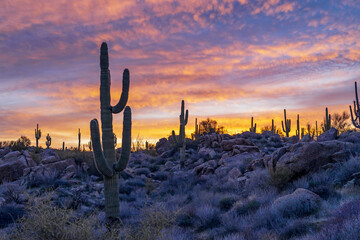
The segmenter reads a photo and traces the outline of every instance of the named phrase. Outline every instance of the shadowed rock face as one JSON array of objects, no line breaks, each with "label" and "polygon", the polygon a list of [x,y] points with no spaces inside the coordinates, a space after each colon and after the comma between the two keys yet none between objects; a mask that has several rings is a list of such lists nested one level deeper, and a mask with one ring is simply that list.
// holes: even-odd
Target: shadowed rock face
[{"label": "shadowed rock face", "polygon": [[18,151],[12,151],[14,152],[10,152],[0,159],[0,182],[9,182],[14,181],[18,179],[23,176],[24,169],[26,168],[35,166],[36,164],[31,158],[27,151],[25,151],[22,153]]},{"label": "shadowed rock face", "polygon": [[286,171],[289,179],[299,177],[309,172],[317,170],[326,164],[341,161],[346,161],[350,156],[350,150],[353,146],[353,144],[334,140],[335,141],[317,142],[298,143],[288,147],[284,147],[279,149],[272,154],[269,163],[268,161],[268,166],[271,172],[274,174],[281,171]]},{"label": "shadowed rock face", "polygon": [[317,139],[318,142],[329,141],[337,139],[338,135],[338,130],[336,128],[332,127],[332,128],[318,136]]}]

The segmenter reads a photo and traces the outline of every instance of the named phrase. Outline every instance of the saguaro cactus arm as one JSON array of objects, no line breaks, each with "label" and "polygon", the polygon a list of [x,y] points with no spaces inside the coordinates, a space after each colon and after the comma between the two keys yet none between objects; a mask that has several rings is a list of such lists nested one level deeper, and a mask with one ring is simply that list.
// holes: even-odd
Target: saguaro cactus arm
[{"label": "saguaro cactus arm", "polygon": [[[350,104],[349,106],[351,115],[351,119],[353,124],[356,128],[360,128],[360,120],[359,122],[360,114],[360,109],[358,97],[357,86],[357,82],[355,82],[355,95],[356,101],[353,101],[354,106],[354,110],[353,112]],[[355,115],[355,119],[354,117],[353,115]]]},{"label": "saguaro cactus arm", "polygon": [[[125,107],[127,103],[129,94],[130,76],[129,70],[127,69],[125,69],[123,73],[123,77],[122,92],[121,96],[118,103],[115,106],[111,107],[111,112],[115,114],[121,112]],[[110,76],[110,71],[109,74]]]},{"label": "saguaro cactus arm", "polygon": [[105,157],[102,150],[100,139],[99,127],[97,119],[93,119],[90,124],[91,133],[92,147],[93,145],[94,161],[95,165],[98,171],[107,177],[111,177],[114,175],[113,171],[109,166]]},{"label": "saguaro cactus arm", "polygon": [[124,111],[123,127],[122,140],[122,150],[121,155],[117,163],[113,166],[116,171],[121,171],[125,169],[128,163],[130,157],[131,147],[131,108],[127,106]]}]

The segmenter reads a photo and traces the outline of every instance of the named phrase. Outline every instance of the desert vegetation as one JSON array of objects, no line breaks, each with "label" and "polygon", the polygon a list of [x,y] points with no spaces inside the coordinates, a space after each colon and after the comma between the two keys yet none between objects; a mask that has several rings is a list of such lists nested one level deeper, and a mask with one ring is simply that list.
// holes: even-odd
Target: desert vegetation
[{"label": "desert vegetation", "polygon": [[[301,129],[301,117],[297,115],[295,136],[290,136],[292,125],[285,108],[281,131],[271,118],[271,125],[261,128],[261,133],[256,133],[259,127],[252,116],[248,131],[233,135],[227,134],[224,126],[219,126],[215,119],[196,120],[193,134],[187,138],[184,131],[192,112],[185,110],[185,101],[181,101],[179,135],[173,131],[171,136],[161,138],[156,144],[137,142],[132,146],[131,132],[132,128],[131,109],[127,104],[129,94],[130,72],[126,68],[123,73],[123,90],[118,104],[110,107],[110,81],[109,58],[107,44],[103,43],[100,50],[100,92],[102,133],[100,138],[99,122],[95,119],[90,122],[91,140],[87,146],[90,151],[81,150],[81,133],[79,128],[77,149],[66,149],[64,142],[62,149],[52,149],[50,132],[46,137],[46,149],[39,148],[38,141],[42,137],[38,124],[35,130],[36,145],[32,146],[29,138],[23,136],[16,141],[0,142],[0,239],[142,239],[165,239],[169,240],[202,239],[234,240],[249,239],[335,239],[360,239],[360,133],[350,126],[350,118],[355,128],[360,128],[360,113],[356,82],[354,107],[350,107],[350,113],[330,113],[326,107],[323,122],[318,130],[317,120],[314,128],[309,123]],[[123,111],[122,147],[116,149],[117,143],[113,130],[113,115]]]}]

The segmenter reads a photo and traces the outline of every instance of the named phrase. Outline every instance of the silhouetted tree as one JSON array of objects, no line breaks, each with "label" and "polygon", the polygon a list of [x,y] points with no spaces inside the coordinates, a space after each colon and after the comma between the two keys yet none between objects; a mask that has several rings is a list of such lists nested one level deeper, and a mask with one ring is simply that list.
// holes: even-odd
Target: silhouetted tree
[{"label": "silhouetted tree", "polygon": [[207,118],[207,119],[200,122],[199,124],[200,134],[204,134],[217,133],[221,134],[226,133],[226,128],[225,130],[224,126],[218,126],[218,125],[217,121],[213,119]]},{"label": "silhouetted tree", "polygon": [[332,116],[332,126],[336,128],[339,132],[339,134],[340,134],[347,131],[351,129],[350,116],[350,114],[344,111],[343,113],[334,113]]}]

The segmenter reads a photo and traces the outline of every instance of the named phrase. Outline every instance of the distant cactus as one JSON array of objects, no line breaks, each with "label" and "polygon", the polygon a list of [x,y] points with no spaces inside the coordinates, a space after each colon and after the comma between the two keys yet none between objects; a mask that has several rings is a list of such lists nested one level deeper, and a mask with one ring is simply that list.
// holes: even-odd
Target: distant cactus
[{"label": "distant cactus", "polygon": [[282,121],[282,126],[283,132],[287,133],[286,134],[286,137],[289,137],[289,134],[291,130],[291,119],[287,119],[286,116],[286,109],[284,109],[284,116],[285,124],[284,126],[284,121]]},{"label": "distant cactus", "polygon": [[274,124],[274,119],[272,119],[271,131],[272,133],[276,133],[275,127]]},{"label": "distant cactus", "polygon": [[188,111],[187,109],[185,113],[184,100],[182,100],[181,105],[181,113],[179,117],[180,119],[180,126],[178,140],[173,129],[172,133],[173,139],[176,144],[176,145],[180,147],[180,163],[181,167],[184,167],[185,163],[185,151],[186,147],[185,130],[185,126],[187,125],[188,121]]},{"label": "distant cactus", "polygon": [[328,114],[328,109],[326,106],[326,115],[324,120],[324,124],[322,125],[324,125],[322,129],[323,129],[323,132],[328,131],[331,127],[331,114]]},{"label": "distant cactus", "polygon": [[[353,101],[354,106],[354,110],[352,111],[351,105],[349,105],[351,115],[351,119],[353,124],[355,128],[360,128],[360,109],[358,95],[357,86],[357,82],[355,82],[355,95],[356,101]],[[355,115],[355,119],[354,117],[353,115]]]},{"label": "distant cactus", "polygon": [[303,138],[305,134],[305,128],[301,128],[301,138]]},{"label": "distant cactus", "polygon": [[117,137],[115,133],[114,134],[114,147],[118,146],[117,145]]},{"label": "distant cactus", "polygon": [[[108,50],[107,44],[105,42],[101,44],[100,66],[101,70],[100,83],[101,122],[102,124],[102,150],[99,129],[99,125],[97,119],[93,119],[90,124],[92,144],[96,168],[100,173],[104,175],[105,214],[109,222],[118,221],[120,217],[119,206],[119,172],[124,170],[126,167],[130,157],[131,145],[131,108],[125,104],[127,104],[129,88],[129,71],[125,68],[123,75],[123,84],[121,97],[117,105],[113,107],[110,104],[110,76]],[[116,161],[114,142],[114,137],[112,120],[112,114],[116,114],[122,111],[124,109],[122,145],[122,151],[119,161]]]},{"label": "distant cactus", "polygon": [[65,142],[63,142],[62,146],[62,150],[65,151]]},{"label": "distant cactus", "polygon": [[[300,127],[299,114],[297,114],[297,126],[296,135],[298,138],[299,140],[300,138]],[[302,135],[301,138],[303,137]]]},{"label": "distant cactus", "polygon": [[251,132],[256,133],[256,122],[254,126],[253,121],[253,117],[251,117],[251,126],[249,130]]},{"label": "distant cactus", "polygon": [[45,143],[47,147],[48,150],[51,145],[51,138],[49,134],[49,132],[46,137],[46,142]]},{"label": "distant cactus", "polygon": [[315,132],[317,138],[318,136],[318,125],[316,120],[315,125]]},{"label": "distant cactus", "polygon": [[149,144],[147,140],[145,143],[145,149],[148,150],[149,150]]},{"label": "distant cactus", "polygon": [[36,146],[37,149],[38,147],[38,142],[41,137],[41,131],[42,130],[38,129],[38,125],[37,123],[37,128],[35,130]]},{"label": "distant cactus", "polygon": [[81,146],[81,136],[80,127],[78,130],[78,149],[80,152],[81,148],[80,150]]},{"label": "distant cactus", "polygon": [[90,138],[90,141],[88,143],[88,147],[91,152],[92,150],[92,142]]}]

